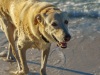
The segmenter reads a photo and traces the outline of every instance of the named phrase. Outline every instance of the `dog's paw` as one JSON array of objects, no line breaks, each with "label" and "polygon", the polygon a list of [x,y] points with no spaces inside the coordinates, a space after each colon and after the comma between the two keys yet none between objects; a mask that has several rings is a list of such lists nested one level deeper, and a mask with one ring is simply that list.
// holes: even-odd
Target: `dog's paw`
[{"label": "dog's paw", "polygon": [[14,59],[3,58],[2,57],[3,61],[10,62],[16,62],[16,60]]},{"label": "dog's paw", "polygon": [[22,71],[10,71],[10,74],[13,75],[27,75]]},{"label": "dog's paw", "polygon": [[10,71],[10,74],[13,75],[34,75],[34,73],[30,72],[26,74],[21,70],[22,71]]},{"label": "dog's paw", "polygon": [[10,74],[13,75],[18,75],[18,71],[10,71]]}]

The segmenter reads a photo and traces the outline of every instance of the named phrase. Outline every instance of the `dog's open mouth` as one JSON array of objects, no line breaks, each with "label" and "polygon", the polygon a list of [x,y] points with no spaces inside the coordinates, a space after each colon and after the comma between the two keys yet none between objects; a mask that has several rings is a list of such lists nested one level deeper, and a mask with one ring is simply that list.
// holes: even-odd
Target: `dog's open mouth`
[{"label": "dog's open mouth", "polygon": [[55,37],[55,36],[52,37],[58,42],[57,45],[58,46],[62,48],[67,48],[67,42],[59,42]]},{"label": "dog's open mouth", "polygon": [[58,42],[57,46],[61,47],[62,48],[67,48],[67,43],[65,42]]}]

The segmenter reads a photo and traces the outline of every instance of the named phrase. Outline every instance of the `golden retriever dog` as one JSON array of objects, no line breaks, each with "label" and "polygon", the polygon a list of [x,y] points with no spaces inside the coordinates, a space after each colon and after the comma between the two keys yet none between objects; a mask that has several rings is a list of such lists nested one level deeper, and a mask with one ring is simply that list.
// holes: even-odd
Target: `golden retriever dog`
[{"label": "golden retriever dog", "polygon": [[[1,17],[2,15],[3,24],[4,22],[7,29],[10,28],[8,32],[5,32],[5,34],[10,34],[8,35],[7,35],[12,51],[13,54],[17,62],[18,66],[18,71],[14,72],[14,73],[19,75],[24,74],[22,75],[26,74],[29,75],[29,69],[26,60],[26,50],[29,48],[36,48],[40,50],[41,50],[41,64],[40,75],[46,75],[46,67],[47,59],[49,54],[51,43],[56,42],[58,46],[62,48],[66,48],[67,47],[67,43],[71,38],[71,37],[68,31],[68,24],[67,15],[64,13],[59,9],[55,6],[47,2],[42,2],[38,0],[4,0],[0,0],[0,9]],[[14,32],[17,31],[16,35],[17,35],[17,44],[18,54],[16,51],[14,37]],[[5,20],[3,20],[3,19],[7,19]]]}]

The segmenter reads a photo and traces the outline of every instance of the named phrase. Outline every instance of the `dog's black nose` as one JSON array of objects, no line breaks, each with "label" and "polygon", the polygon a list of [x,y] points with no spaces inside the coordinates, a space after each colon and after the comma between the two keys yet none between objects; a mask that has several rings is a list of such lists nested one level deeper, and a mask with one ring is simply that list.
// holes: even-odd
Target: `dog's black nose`
[{"label": "dog's black nose", "polygon": [[64,39],[66,42],[70,40],[71,39],[71,35],[69,34],[65,35],[65,38]]}]

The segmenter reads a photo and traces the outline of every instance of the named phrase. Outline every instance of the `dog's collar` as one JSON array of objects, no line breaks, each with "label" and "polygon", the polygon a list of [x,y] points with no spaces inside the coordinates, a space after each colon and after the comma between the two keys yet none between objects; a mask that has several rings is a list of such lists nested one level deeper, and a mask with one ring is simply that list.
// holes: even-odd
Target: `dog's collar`
[{"label": "dog's collar", "polygon": [[49,42],[42,34],[42,38],[46,43],[50,43]]}]

